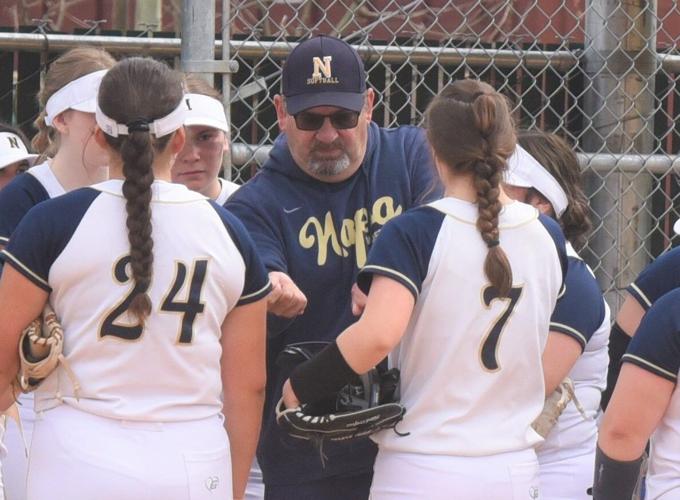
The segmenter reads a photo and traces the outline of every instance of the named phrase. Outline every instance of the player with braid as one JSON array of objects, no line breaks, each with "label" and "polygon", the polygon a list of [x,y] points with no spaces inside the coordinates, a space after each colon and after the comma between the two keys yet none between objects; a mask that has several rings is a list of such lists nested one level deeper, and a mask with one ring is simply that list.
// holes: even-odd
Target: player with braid
[{"label": "player with braid", "polygon": [[29,500],[49,498],[124,500],[155,498],[189,500],[206,496],[241,499],[258,437],[265,380],[265,297],[270,288],[268,277],[243,226],[222,207],[181,185],[171,183],[171,168],[184,143],[185,105],[182,76],[152,59],[133,58],[117,63],[102,80],[96,111],[95,141],[107,153],[111,180],[40,203],[24,217],[1,256],[6,264],[0,283],[0,390],[6,389],[17,373],[17,347],[20,331],[39,314],[48,299],[63,326],[65,362],[49,375],[35,393],[35,409],[42,415],[34,427],[26,494]]},{"label": "player with braid", "polygon": [[514,126],[506,100],[488,84],[473,80],[459,80],[446,87],[426,109],[427,133],[437,169],[445,189],[445,197],[424,207],[411,209],[387,224],[380,233],[359,276],[359,285],[368,292],[367,304],[359,321],[345,330],[334,343],[311,360],[298,366],[284,386],[284,403],[289,407],[314,401],[338,389],[356,374],[365,373],[389,354],[390,364],[401,371],[401,403],[407,408],[404,420],[398,425],[399,434],[389,430],[374,435],[379,448],[371,491],[371,499],[452,498],[480,499],[538,498],[538,464],[534,448],[542,439],[530,426],[543,407],[544,393],[541,354],[547,338],[549,321],[566,271],[565,242],[557,224],[528,205],[510,201],[500,186],[507,160],[517,145]]},{"label": "player with braid", "polygon": [[[66,52],[51,63],[45,75],[42,87],[38,95],[40,112],[34,123],[38,133],[33,137],[32,146],[41,156],[36,159],[37,164],[24,173],[17,176],[0,192],[0,248],[7,244],[17,226],[24,216],[34,205],[72,190],[108,179],[108,172],[105,153],[93,139],[95,123],[94,115],[97,90],[102,77],[116,62],[107,51],[91,47],[81,47]],[[9,419],[4,440],[8,454],[2,461],[6,496],[12,500],[25,500],[27,460],[24,441],[30,446],[34,417],[32,394],[24,394],[19,397],[19,406],[24,436],[13,421]]]}]

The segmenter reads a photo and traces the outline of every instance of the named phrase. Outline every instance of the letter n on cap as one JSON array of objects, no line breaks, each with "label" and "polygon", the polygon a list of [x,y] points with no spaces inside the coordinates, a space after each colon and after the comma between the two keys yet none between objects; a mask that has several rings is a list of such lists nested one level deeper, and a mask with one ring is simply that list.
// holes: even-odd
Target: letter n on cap
[{"label": "letter n on cap", "polygon": [[332,56],[324,56],[322,62],[322,59],[318,57],[313,57],[313,61],[314,71],[312,75],[312,79],[317,80],[321,79],[321,73],[326,78],[331,78],[332,74],[331,70],[331,66]]},{"label": "letter n on cap", "polygon": [[9,142],[9,147],[12,148],[21,149],[18,142],[18,138],[16,137],[9,136],[7,138]]}]

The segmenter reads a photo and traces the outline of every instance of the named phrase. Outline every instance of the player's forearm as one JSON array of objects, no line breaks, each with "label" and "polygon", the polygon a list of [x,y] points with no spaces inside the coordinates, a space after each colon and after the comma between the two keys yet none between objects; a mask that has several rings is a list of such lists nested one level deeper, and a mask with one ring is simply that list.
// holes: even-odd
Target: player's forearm
[{"label": "player's forearm", "polygon": [[542,361],[544,372],[545,396],[548,397],[568,375],[578,359],[582,351],[581,346],[576,340],[571,337],[556,331],[551,331],[542,356]]},{"label": "player's forearm", "polygon": [[339,348],[348,365],[357,373],[366,373],[388,355],[400,341],[409,322],[414,305],[414,298],[405,287],[392,279],[381,276],[376,276],[373,281],[364,312],[361,319],[349,327],[338,337],[337,342]]},{"label": "player's forearm", "polygon": [[360,321],[350,326],[338,337],[337,342],[339,348],[348,365],[358,374],[362,374],[367,372],[374,367],[389,354],[396,344],[390,336],[372,334],[373,329],[369,323]]},{"label": "player's forearm", "polygon": [[[224,413],[225,417],[225,427],[229,436],[231,453],[233,490],[234,497],[239,498],[244,496],[250,468],[254,457],[259,437],[264,400],[264,389],[243,391],[230,391],[225,387]],[[241,395],[227,396],[228,392]]]}]

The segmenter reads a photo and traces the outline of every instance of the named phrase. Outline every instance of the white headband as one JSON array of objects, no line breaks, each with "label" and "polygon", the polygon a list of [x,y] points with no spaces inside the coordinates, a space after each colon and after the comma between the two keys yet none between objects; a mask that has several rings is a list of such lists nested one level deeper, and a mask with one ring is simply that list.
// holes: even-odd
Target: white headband
[{"label": "white headband", "polygon": [[45,122],[47,126],[51,126],[55,117],[64,111],[69,109],[73,109],[84,112],[94,113],[98,90],[102,79],[108,70],[100,70],[85,75],[70,82],[50,96],[45,107]]},{"label": "white headband", "polygon": [[508,168],[505,175],[505,182],[510,185],[522,187],[533,188],[540,192],[552,205],[558,218],[562,215],[568,206],[568,199],[566,194],[559,183],[537,160],[518,144],[515,151],[508,161]]},{"label": "white headband", "polygon": [[229,125],[222,102],[214,98],[201,94],[188,93],[190,94],[185,94],[184,99],[188,108],[187,115],[184,124],[187,126],[198,125],[202,125],[222,130],[229,133]]},{"label": "white headband", "polygon": [[27,161],[31,167],[38,155],[30,154],[21,138],[16,134],[9,132],[0,132],[0,170],[14,163],[22,161]]},{"label": "white headband", "polygon": [[[142,130],[148,129],[149,133],[153,134],[157,137],[162,137],[175,131],[184,125],[186,115],[188,110],[186,101],[183,97],[178,105],[172,112],[165,116],[148,123],[141,120],[137,125],[143,127]],[[97,102],[95,112],[95,116],[97,124],[106,134],[115,137],[129,134],[128,127],[132,125],[132,121],[126,125],[118,123],[103,113]]]}]

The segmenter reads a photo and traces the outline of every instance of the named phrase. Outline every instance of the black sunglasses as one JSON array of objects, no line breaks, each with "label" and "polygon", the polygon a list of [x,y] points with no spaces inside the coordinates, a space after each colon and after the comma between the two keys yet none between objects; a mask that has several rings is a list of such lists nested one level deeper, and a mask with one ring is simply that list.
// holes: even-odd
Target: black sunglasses
[{"label": "black sunglasses", "polygon": [[346,110],[342,110],[328,115],[319,114],[303,111],[294,115],[296,125],[299,130],[308,131],[315,131],[320,129],[323,125],[326,118],[330,120],[331,124],[335,129],[339,130],[355,128],[357,126],[360,112]]}]

